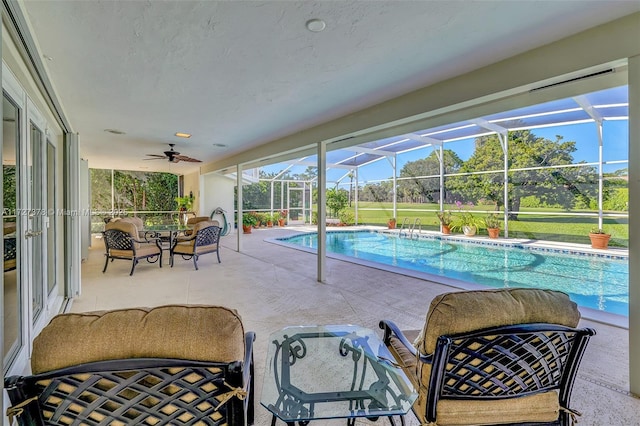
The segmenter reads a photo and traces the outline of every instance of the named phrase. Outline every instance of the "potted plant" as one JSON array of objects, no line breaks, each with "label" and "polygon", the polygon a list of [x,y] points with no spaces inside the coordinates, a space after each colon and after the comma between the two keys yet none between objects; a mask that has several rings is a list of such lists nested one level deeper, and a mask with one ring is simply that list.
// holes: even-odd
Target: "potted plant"
[{"label": "potted plant", "polygon": [[284,210],[279,211],[278,223],[280,227],[284,227],[286,223],[286,220],[288,215],[288,211],[286,209]]},{"label": "potted plant", "polygon": [[603,229],[598,228],[594,228],[590,231],[589,235],[591,242],[591,247],[595,249],[607,249],[609,241],[611,235],[606,233]]},{"label": "potted plant", "polygon": [[391,217],[393,218],[388,219],[387,226],[388,224],[388,229],[394,229],[396,228],[396,224],[397,222],[395,217]]},{"label": "potted plant", "polygon": [[174,201],[175,200],[177,204],[177,208],[180,212],[179,217],[179,222],[185,226],[187,222],[187,212],[191,212],[193,209],[193,204],[194,198],[191,196],[185,196],[183,197],[175,197]]},{"label": "potted plant", "polygon": [[494,239],[499,237],[501,223],[499,213],[489,213],[484,220],[486,228],[490,238]]},{"label": "potted plant", "polygon": [[266,222],[267,227],[271,228],[273,225],[274,221],[277,221],[277,215],[270,213],[265,213],[264,218]]},{"label": "potted plant", "polygon": [[253,214],[249,213],[244,213],[242,219],[242,223],[243,231],[246,235],[247,234],[251,233],[252,227],[257,224],[257,222],[256,218]]},{"label": "potted plant", "polygon": [[183,196],[185,197],[175,197],[175,200],[177,204],[177,209],[180,211],[191,211],[193,208],[193,203],[194,199],[193,198],[188,196]]},{"label": "potted plant", "polygon": [[450,211],[444,211],[440,212],[436,212],[436,214],[441,224],[441,232],[444,234],[450,234],[451,232],[451,224],[453,220],[453,217]]},{"label": "potted plant", "polygon": [[254,211],[250,211],[249,214],[255,218],[255,222],[252,226],[255,228],[259,228],[261,224],[263,221],[263,216],[261,213]]},{"label": "potted plant", "polygon": [[[451,226],[451,230],[462,230],[465,236],[473,236],[476,234],[478,227],[484,226],[484,220],[473,215],[471,211],[462,209],[462,204],[459,200],[455,203],[458,206],[459,212],[452,221]],[[467,204],[470,208],[474,205],[470,202]]]}]

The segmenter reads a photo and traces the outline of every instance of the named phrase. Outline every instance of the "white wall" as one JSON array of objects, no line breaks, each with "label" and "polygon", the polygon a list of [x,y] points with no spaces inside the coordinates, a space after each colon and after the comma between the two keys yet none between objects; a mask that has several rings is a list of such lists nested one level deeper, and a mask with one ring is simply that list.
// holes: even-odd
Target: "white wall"
[{"label": "white wall", "polygon": [[201,176],[201,196],[200,211],[205,215],[211,215],[214,209],[220,207],[226,212],[227,226],[231,233],[235,232],[234,225],[234,194],[235,180],[216,173],[211,173]]}]

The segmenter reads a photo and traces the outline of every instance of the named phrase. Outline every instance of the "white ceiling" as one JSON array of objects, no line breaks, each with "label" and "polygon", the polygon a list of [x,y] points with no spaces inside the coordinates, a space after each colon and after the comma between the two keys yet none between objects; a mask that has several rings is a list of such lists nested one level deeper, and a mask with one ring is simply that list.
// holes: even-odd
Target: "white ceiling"
[{"label": "white ceiling", "polygon": [[[29,1],[22,3],[41,54],[52,59],[43,61],[72,129],[80,134],[81,154],[93,168],[169,171],[182,174],[198,169],[198,163],[170,163],[164,160],[143,161],[147,154],[161,154],[173,142],[177,151],[205,162],[233,154],[362,109],[416,89],[464,73],[640,10],[640,1],[587,0],[513,1],[86,1]],[[326,21],[326,29],[316,34],[307,30],[304,23],[313,17]],[[175,132],[192,133],[191,139],[176,138]],[[119,136],[103,130],[116,129],[127,133]]]}]

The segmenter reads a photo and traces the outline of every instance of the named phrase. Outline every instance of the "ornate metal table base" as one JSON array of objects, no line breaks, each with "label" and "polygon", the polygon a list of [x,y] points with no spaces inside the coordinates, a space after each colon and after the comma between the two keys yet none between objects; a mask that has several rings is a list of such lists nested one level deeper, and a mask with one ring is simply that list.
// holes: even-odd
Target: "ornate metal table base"
[{"label": "ornate metal table base", "polygon": [[393,358],[377,335],[372,330],[350,325],[289,327],[279,332],[272,334],[263,386],[262,403],[273,415],[272,426],[276,426],[277,418],[290,425],[306,426],[311,420],[341,418],[347,418],[347,426],[354,426],[356,418],[368,418],[374,421],[381,417],[387,417],[391,425],[395,426],[394,416],[400,416],[400,425],[404,426],[404,415],[411,407],[417,396],[410,382],[401,369],[386,361]]}]

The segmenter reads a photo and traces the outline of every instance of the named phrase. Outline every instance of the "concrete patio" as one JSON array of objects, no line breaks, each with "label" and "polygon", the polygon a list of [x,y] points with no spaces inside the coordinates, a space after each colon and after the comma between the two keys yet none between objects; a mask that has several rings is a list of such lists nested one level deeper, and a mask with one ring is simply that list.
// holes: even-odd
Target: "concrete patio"
[{"label": "concrete patio", "polygon": [[[82,295],[73,301],[70,311],[79,312],[141,306],[154,306],[173,303],[216,304],[236,309],[242,317],[246,330],[256,331],[255,353],[256,373],[256,425],[270,425],[271,415],[259,404],[269,334],[288,325],[352,323],[378,331],[378,321],[383,318],[392,319],[402,328],[419,328],[424,324],[426,311],[432,298],[441,293],[456,290],[448,286],[328,258],[326,283],[316,282],[316,257],[312,254],[268,243],[263,239],[287,235],[296,232],[294,228],[255,229],[252,234],[243,236],[243,253],[236,252],[236,235],[223,236],[221,252],[222,263],[218,265],[215,255],[202,256],[198,263],[200,270],[195,272],[192,261],[176,259],[175,266],[170,268],[166,257],[162,268],[142,261],[137,267],[133,277],[129,276],[130,263],[115,260],[103,275],[104,247],[101,240],[95,238],[88,259],[82,266]],[[628,360],[628,330],[584,319],[580,325],[596,328],[598,334],[591,340],[577,377],[571,407],[583,413],[578,424],[621,426],[638,424],[640,399],[629,395]],[[344,419],[311,423],[321,425],[345,425]],[[407,425],[420,425],[412,414],[408,414]],[[358,424],[373,424],[363,419]],[[389,424],[381,419],[375,424]]]}]

